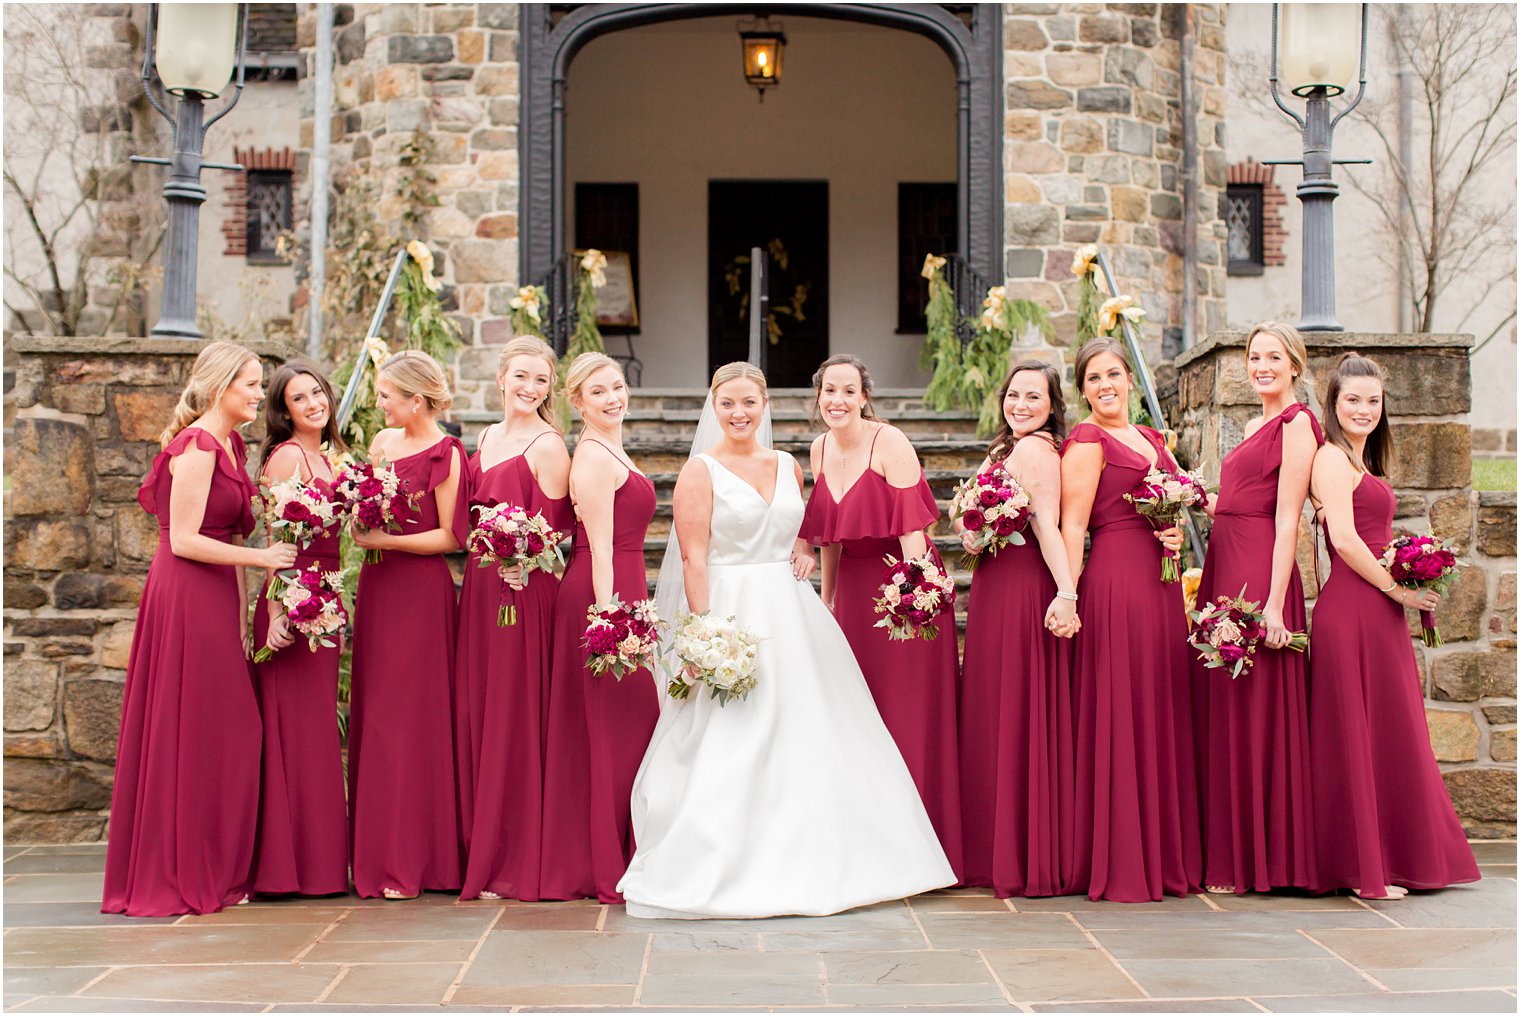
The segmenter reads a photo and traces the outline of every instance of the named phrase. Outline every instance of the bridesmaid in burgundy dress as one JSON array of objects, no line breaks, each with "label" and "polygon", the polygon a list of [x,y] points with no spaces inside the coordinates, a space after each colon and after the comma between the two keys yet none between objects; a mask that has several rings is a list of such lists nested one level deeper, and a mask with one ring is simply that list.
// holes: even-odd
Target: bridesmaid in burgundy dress
[{"label": "bridesmaid in burgundy dress", "polygon": [[1480,874],[1430,748],[1421,681],[1415,663],[1404,609],[1433,610],[1440,599],[1434,591],[1399,588],[1377,559],[1391,539],[1396,496],[1384,477],[1393,453],[1384,397],[1384,373],[1372,359],[1348,352],[1333,371],[1326,390],[1326,442],[1314,459],[1311,489],[1327,539],[1331,568],[1315,606],[1310,653],[1310,729],[1317,849],[1317,889],[1352,889],[1366,899],[1399,899],[1410,889],[1431,889],[1479,880]]},{"label": "bridesmaid in burgundy dress", "polygon": [[[310,651],[304,639],[289,631],[283,607],[258,596],[253,629],[276,654],[254,668],[263,726],[263,782],[252,888],[258,893],[319,895],[348,892],[348,838],[337,698],[341,646]],[[259,475],[272,483],[298,474],[302,480],[332,480],[335,472],[323,448],[338,454],[345,450],[332,410],[336,403],[329,381],[312,365],[298,361],[280,366],[273,375],[265,408],[266,443]],[[297,567],[317,566],[324,572],[341,570],[337,525],[298,554]]]},{"label": "bridesmaid in burgundy dress", "polygon": [[[1079,576],[1079,611],[1083,632],[1075,642],[1076,769],[1073,838],[1064,872],[1066,891],[1119,902],[1152,901],[1198,891],[1201,857],[1188,681],[1187,626],[1180,584],[1160,581],[1161,547],[1180,549],[1183,533],[1176,527],[1157,533],[1124,498],[1156,463],[1176,468],[1159,432],[1130,424],[1128,414],[1133,377],[1120,344],[1110,339],[1093,339],[1079,350],[1075,375],[1093,415],[1073,429],[1062,451],[1062,531],[1073,573]],[[1092,532],[1086,567],[1082,563],[1084,536]]]},{"label": "bridesmaid in burgundy dress", "polygon": [[245,548],[242,539],[255,528],[244,444],[234,429],[254,420],[263,397],[261,364],[253,352],[218,340],[202,348],[138,497],[141,506],[159,519],[159,543],[145,583],[128,664],[112,801],[101,912],[151,917],[213,912],[248,899],[259,797],[260,721],[250,668],[244,568],[287,568],[296,560],[294,547]]},{"label": "bridesmaid in burgundy dress", "polygon": [[584,422],[570,471],[570,491],[577,515],[573,556],[561,582],[554,606],[552,669],[546,751],[540,896],[546,899],[573,899],[593,895],[605,903],[622,903],[616,888],[635,850],[629,813],[632,785],[659,714],[655,678],[647,671],[595,677],[585,666],[584,634],[588,607],[611,602],[614,592],[624,604],[648,598],[643,541],[656,505],[654,484],[634,467],[622,448],[622,424],[629,398],[621,366],[605,354],[587,353],[577,357],[568,370],[564,390]]},{"label": "bridesmaid in burgundy dress", "polygon": [[352,873],[359,896],[412,899],[422,890],[457,891],[462,882],[451,705],[457,611],[454,581],[444,555],[459,548],[452,526],[466,460],[462,445],[439,428],[434,417],[453,402],[440,366],[426,353],[407,349],[383,363],[376,379],[377,403],[389,428],[377,433],[370,447],[371,460],[387,462],[419,497],[415,512],[401,522],[401,533],[355,529],[356,544],[383,552],[382,561],[362,565],[356,597],[348,759]]},{"label": "bridesmaid in burgundy dress", "polygon": [[[483,567],[473,558],[466,567],[460,603],[454,703],[461,828],[467,859],[461,898],[538,900],[543,778],[543,730],[548,702],[551,632],[559,580],[553,573],[533,572],[524,583],[515,569],[505,583],[495,565]],[[462,545],[479,516],[471,508],[511,503],[541,514],[559,531],[570,534],[575,526],[568,495],[570,460],[558,428],[553,393],[557,365],[552,349],[540,339],[524,336],[507,343],[500,355],[497,379],[504,401],[504,419],[481,432],[477,451],[469,461],[469,496],[457,498],[455,533]],[[497,622],[498,608],[505,602],[516,605],[516,623],[502,628]]]},{"label": "bridesmaid in burgundy dress", "polygon": [[1307,355],[1301,335],[1290,326],[1266,321],[1253,328],[1246,346],[1247,373],[1263,404],[1263,415],[1247,424],[1244,441],[1223,458],[1212,534],[1196,602],[1201,606],[1219,596],[1243,596],[1262,606],[1268,633],[1251,669],[1238,679],[1193,661],[1195,723],[1201,778],[1205,887],[1213,893],[1267,891],[1275,887],[1310,887],[1313,882],[1312,790],[1310,785],[1307,664],[1303,654],[1285,649],[1291,633],[1306,631],[1304,599],[1295,558],[1301,515],[1314,455],[1323,435],[1311,411],[1294,397],[1295,384],[1307,373]]},{"label": "bridesmaid in burgundy dress", "polygon": [[1061,891],[1060,844],[1071,817],[1059,804],[1070,800],[1073,760],[1069,639],[1078,629],[1075,586],[1059,529],[1060,485],[1059,445],[1065,434],[1065,407],[1059,371],[1043,361],[1024,361],[1013,366],[999,393],[1005,420],[977,473],[999,462],[1032,496],[1033,517],[1023,533],[1025,542],[986,555],[958,518],[953,524],[969,553],[981,555],[972,579],[962,673],[959,756],[964,848],[964,885],[991,886],[998,897],[1055,895]]},{"label": "bridesmaid in burgundy dress", "polygon": [[936,553],[925,532],[940,513],[911,442],[899,429],[878,420],[870,403],[871,379],[862,360],[842,353],[825,360],[813,377],[818,410],[829,429],[811,445],[811,466],[815,480],[799,536],[822,549],[822,599],[832,609],[860,665],[880,713],[910,771],[957,879],[962,873],[961,824],[957,751],[957,642],[954,616],[948,612],[941,617],[939,638],[892,642],[876,622],[873,604],[885,572],[884,555],[905,559]]}]

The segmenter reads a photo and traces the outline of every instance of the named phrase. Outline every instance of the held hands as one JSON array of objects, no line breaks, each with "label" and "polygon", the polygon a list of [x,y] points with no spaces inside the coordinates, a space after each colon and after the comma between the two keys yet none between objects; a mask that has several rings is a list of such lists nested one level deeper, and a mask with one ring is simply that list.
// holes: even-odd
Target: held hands
[{"label": "held hands", "polygon": [[351,529],[353,539],[355,544],[365,549],[383,550],[392,548],[392,535],[382,530],[363,528],[355,524]]},{"label": "held hands", "polygon": [[1174,554],[1179,552],[1185,539],[1181,527],[1174,526],[1167,529],[1155,532],[1155,536],[1161,544]]},{"label": "held hands", "polygon": [[1440,594],[1431,588],[1411,589],[1400,587],[1396,587],[1387,593],[1406,608],[1427,612],[1433,611],[1438,607],[1440,600]]},{"label": "held hands", "polygon": [[284,613],[269,619],[265,642],[266,646],[272,650],[279,651],[293,644],[295,640],[290,630],[288,618]]},{"label": "held hands", "polygon": [[958,535],[962,546],[967,553],[973,555],[978,555],[983,551],[984,547],[979,541],[977,535],[968,530],[961,530]]},{"label": "held hands", "polygon": [[1081,623],[1076,611],[1076,605],[1074,601],[1059,596],[1052,600],[1047,610],[1044,623],[1048,630],[1058,637],[1065,638],[1073,637],[1080,629]]},{"label": "held hands", "polygon": [[817,564],[816,557],[809,551],[795,548],[790,558],[792,573],[797,581],[807,581],[815,569]]},{"label": "held hands", "polygon": [[1269,600],[1264,607],[1263,616],[1267,631],[1264,644],[1270,649],[1280,649],[1288,645],[1291,635],[1283,622],[1283,606]]},{"label": "held hands", "polygon": [[522,591],[525,587],[525,582],[521,565],[516,565],[502,571],[501,574],[504,581],[513,591]]},{"label": "held hands", "polygon": [[297,548],[291,543],[276,543],[262,550],[263,567],[273,570],[281,570],[293,567],[296,561],[298,553]]}]

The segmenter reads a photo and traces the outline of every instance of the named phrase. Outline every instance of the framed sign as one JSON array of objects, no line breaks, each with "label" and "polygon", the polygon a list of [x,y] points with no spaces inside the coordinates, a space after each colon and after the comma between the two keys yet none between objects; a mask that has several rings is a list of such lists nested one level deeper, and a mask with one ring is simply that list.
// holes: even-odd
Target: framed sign
[{"label": "framed sign", "polygon": [[629,329],[636,329],[639,323],[635,289],[629,253],[622,251],[604,251],[607,261],[605,272],[606,283],[598,292],[599,300],[597,314],[597,326]]}]

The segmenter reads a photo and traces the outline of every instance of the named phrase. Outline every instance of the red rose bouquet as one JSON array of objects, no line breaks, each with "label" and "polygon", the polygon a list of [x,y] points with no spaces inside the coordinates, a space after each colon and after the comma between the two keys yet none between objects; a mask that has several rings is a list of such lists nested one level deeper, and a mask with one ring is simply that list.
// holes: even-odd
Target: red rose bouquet
[{"label": "red rose bouquet", "polygon": [[[400,532],[403,516],[416,510],[418,494],[410,492],[408,483],[400,478],[390,467],[368,463],[354,463],[341,468],[334,485],[338,494],[350,507],[352,522],[361,529]],[[368,547],[362,557],[367,564],[382,560],[382,551]]]},{"label": "red rose bouquet", "polygon": [[[347,622],[347,614],[342,601],[342,578],[339,572],[323,572],[314,565],[304,569],[284,573],[284,587],[277,600],[285,607],[287,617],[292,629],[307,637],[309,650],[315,652],[320,648],[337,646],[330,637],[343,629]],[[254,654],[254,662],[261,663],[272,658],[274,650],[265,645]]]},{"label": "red rose bouquet", "polygon": [[[260,482],[258,499],[262,520],[269,526],[274,539],[279,542],[292,543],[305,551],[315,539],[327,534],[342,522],[349,509],[348,501],[335,489],[334,485],[319,477],[306,481],[301,480],[297,472],[280,482]],[[267,594],[271,601],[278,599],[284,591],[284,579],[278,572]]]},{"label": "red rose bouquet", "polygon": [[[1206,502],[1207,492],[1197,476],[1187,471],[1172,471],[1158,464],[1149,471],[1135,490],[1123,495],[1158,532],[1176,526],[1187,508]],[[1163,547],[1161,578],[1163,582],[1174,583],[1180,581],[1179,553]]]},{"label": "red rose bouquet", "polygon": [[[1001,463],[995,465],[958,485],[950,503],[950,517],[960,519],[967,530],[975,535],[978,547],[994,555],[1006,545],[1024,545],[1023,531],[1032,517],[1032,500],[1025,488],[1012,478]],[[974,569],[981,555],[967,554],[964,563],[968,569]]]},{"label": "red rose bouquet", "polygon": [[900,561],[889,555],[885,559],[888,568],[880,588],[881,595],[874,601],[875,611],[881,617],[873,627],[886,628],[890,640],[906,640],[918,637],[931,641],[940,634],[936,620],[939,615],[953,608],[955,588],[953,580],[931,553],[922,557]]},{"label": "red rose bouquet", "polygon": [[[1198,652],[1200,661],[1209,669],[1230,669],[1232,680],[1254,665],[1255,655],[1267,633],[1264,617],[1258,610],[1258,604],[1244,600],[1244,589],[1234,598],[1222,596],[1191,614],[1193,624],[1187,641]],[[1292,633],[1286,648],[1301,653],[1308,647],[1307,633]]]},{"label": "red rose bouquet", "polygon": [[[1390,573],[1396,583],[1405,588],[1417,589],[1428,588],[1444,594],[1455,577],[1457,566],[1457,559],[1449,543],[1434,536],[1402,533],[1387,545],[1380,560]],[[1437,629],[1433,612],[1421,610],[1422,640],[1427,647],[1438,647],[1444,644]]]},{"label": "red rose bouquet", "polygon": [[610,672],[619,681],[629,672],[652,666],[658,649],[660,632],[665,626],[658,616],[652,600],[644,599],[625,605],[615,593],[609,604],[600,608],[593,604],[587,610],[588,623],[583,642],[588,651],[587,666],[596,677]]},{"label": "red rose bouquet", "polygon": [[[564,556],[562,546],[567,534],[556,531],[540,513],[531,513],[521,506],[505,503],[494,506],[474,506],[479,520],[468,536],[467,550],[478,558],[480,567],[496,566],[503,578],[512,567],[520,567],[525,578],[534,571],[551,571],[556,562],[563,564]],[[516,625],[517,617],[511,587],[503,585],[503,601],[498,608],[498,626]]]}]

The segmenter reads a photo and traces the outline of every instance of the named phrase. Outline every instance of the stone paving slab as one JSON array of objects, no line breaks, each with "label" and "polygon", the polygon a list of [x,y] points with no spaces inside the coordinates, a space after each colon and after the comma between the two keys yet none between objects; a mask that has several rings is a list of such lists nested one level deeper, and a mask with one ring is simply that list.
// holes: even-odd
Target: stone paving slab
[{"label": "stone paving slab", "polygon": [[98,913],[102,846],[7,846],[3,872],[6,1011],[241,1011],[398,1012],[443,1006],[457,1011],[818,1011],[965,1012],[1516,1011],[1514,842],[1475,843],[1487,876],[1479,883],[1386,903],[1296,894],[1186,897],[1139,905],[1095,903],[1079,897],[1002,901],[978,889],[940,892],[829,917],[726,921],[643,921],[593,901],[541,904],[456,900],[440,892],[402,903],[345,897],[259,901],[214,915],[138,920]]}]

